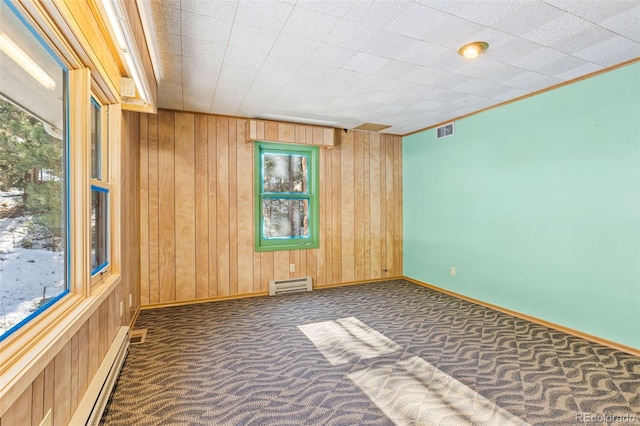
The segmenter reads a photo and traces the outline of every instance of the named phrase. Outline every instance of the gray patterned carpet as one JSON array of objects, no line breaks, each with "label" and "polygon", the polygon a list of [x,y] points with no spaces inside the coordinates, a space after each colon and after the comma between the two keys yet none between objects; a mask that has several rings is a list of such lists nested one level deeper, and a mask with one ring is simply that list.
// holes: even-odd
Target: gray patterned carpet
[{"label": "gray patterned carpet", "polygon": [[528,425],[609,424],[640,423],[640,358],[402,281],[390,281],[283,296],[245,299],[142,311],[134,327],[148,330],[145,342],[132,346],[101,423],[105,425]]}]

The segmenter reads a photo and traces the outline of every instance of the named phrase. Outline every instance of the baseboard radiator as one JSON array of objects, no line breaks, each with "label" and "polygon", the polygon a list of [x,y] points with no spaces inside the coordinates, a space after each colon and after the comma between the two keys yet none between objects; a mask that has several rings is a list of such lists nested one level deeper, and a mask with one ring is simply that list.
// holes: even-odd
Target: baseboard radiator
[{"label": "baseboard radiator", "polygon": [[93,426],[99,424],[103,413],[118,376],[123,365],[129,348],[129,326],[122,326],[119,329],[113,342],[80,403],[70,423],[71,426]]},{"label": "baseboard radiator", "polygon": [[311,277],[302,277],[298,278],[279,280],[273,280],[269,281],[269,295],[272,296],[282,294],[292,293],[297,292],[312,291],[312,281]]}]

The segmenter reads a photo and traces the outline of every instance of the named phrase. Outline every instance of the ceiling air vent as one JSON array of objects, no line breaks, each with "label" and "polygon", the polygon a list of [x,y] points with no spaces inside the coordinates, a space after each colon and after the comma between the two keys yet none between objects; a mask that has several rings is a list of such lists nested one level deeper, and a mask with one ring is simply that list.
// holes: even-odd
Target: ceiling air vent
[{"label": "ceiling air vent", "polygon": [[454,134],[454,123],[452,122],[453,123],[449,123],[437,128],[437,137],[438,139],[450,136]]}]

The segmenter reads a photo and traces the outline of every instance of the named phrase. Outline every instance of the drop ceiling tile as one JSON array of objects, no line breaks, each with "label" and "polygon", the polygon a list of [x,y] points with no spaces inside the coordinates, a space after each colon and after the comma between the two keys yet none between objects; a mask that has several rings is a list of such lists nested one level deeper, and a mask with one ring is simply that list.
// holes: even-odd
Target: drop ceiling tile
[{"label": "drop ceiling tile", "polygon": [[183,67],[181,57],[179,57],[177,61],[174,57],[173,61],[164,60],[161,66],[163,70],[162,76],[160,80],[164,82],[171,83],[181,84],[183,80],[182,76],[183,72]]},{"label": "drop ceiling tile", "polygon": [[402,96],[397,100],[391,103],[394,105],[399,106],[406,109],[406,108],[410,108],[419,103],[423,100],[416,97],[408,96]]},{"label": "drop ceiling tile", "polygon": [[213,72],[202,71],[195,68],[187,68],[183,74],[182,84],[186,85],[194,85],[200,87],[213,89],[217,85],[220,73],[219,71]]},{"label": "drop ceiling tile", "polygon": [[520,74],[503,82],[505,85],[521,89],[532,91],[537,91],[552,86],[561,82],[561,80],[529,71],[525,71]]},{"label": "drop ceiling tile", "polygon": [[324,42],[333,45],[358,50],[364,46],[377,34],[377,30],[373,28],[365,26],[355,22],[343,19],[336,26],[325,39]]},{"label": "drop ceiling tile", "polygon": [[579,51],[574,55],[591,62],[604,66],[611,66],[624,61],[627,58],[640,56],[640,44],[629,40],[621,36],[617,36],[608,40]]},{"label": "drop ceiling tile", "polygon": [[403,114],[407,110],[403,107],[391,104],[386,104],[388,105],[383,105],[373,111],[374,119],[369,122],[377,122],[375,123],[384,122],[390,116],[398,114]]},{"label": "drop ceiling tile", "polygon": [[456,86],[452,86],[451,89],[459,92],[478,95],[481,93],[487,93],[492,91],[496,89],[499,85],[495,83],[476,79],[472,79]]},{"label": "drop ceiling tile", "polygon": [[189,111],[196,112],[209,112],[213,99],[213,92],[205,91],[196,87],[191,88],[185,88],[184,94],[185,98],[184,103],[184,109]]},{"label": "drop ceiling tile", "polygon": [[423,67],[406,77],[406,80],[412,82],[422,84],[426,84],[434,87],[448,89],[454,86],[462,84],[471,80],[469,77],[461,75]]},{"label": "drop ceiling tile", "polygon": [[494,100],[479,96],[470,94],[462,94],[464,95],[455,100],[449,103],[465,107],[482,108],[489,105],[493,104]]},{"label": "drop ceiling tile", "polygon": [[[493,86],[485,90],[479,91],[474,93],[475,95],[496,100],[497,99],[507,95],[505,94],[510,94],[510,96],[514,96],[512,94],[515,90],[522,94],[527,93],[520,89],[514,89],[513,87],[507,86],[500,84],[494,84]],[[506,99],[511,99],[510,97]]]},{"label": "drop ceiling tile", "polygon": [[292,36],[317,41],[322,41],[339,22],[339,18],[311,10],[302,8],[295,8],[286,23],[282,31],[283,33]]},{"label": "drop ceiling tile", "polygon": [[369,74],[373,74],[389,62],[391,60],[362,52],[358,52],[355,56],[348,61],[343,67],[344,69],[354,71],[361,73]]},{"label": "drop ceiling tile", "polygon": [[181,23],[182,25],[182,35],[196,39],[220,43],[226,45],[229,38],[229,34],[231,30],[231,21],[223,20],[215,18],[183,11]]},{"label": "drop ceiling tile", "polygon": [[191,0],[182,0],[179,2],[181,10],[230,21],[233,20],[238,3],[238,0],[219,0],[213,1]]},{"label": "drop ceiling tile", "polygon": [[494,100],[502,102],[511,100],[525,95],[529,93],[528,91],[521,89],[515,89],[511,88],[511,90],[505,90],[501,92],[494,94],[492,97]]},{"label": "drop ceiling tile", "polygon": [[296,77],[323,80],[323,81],[329,78],[338,71],[338,67],[329,66],[318,64],[314,64],[307,61],[301,68],[296,75]]},{"label": "drop ceiling tile", "polygon": [[408,8],[412,2],[408,0],[397,0],[391,1],[387,0],[359,1],[345,16],[346,19],[356,22],[366,23],[366,25],[375,28],[383,28],[389,21],[394,19]]},{"label": "drop ceiling tile", "polygon": [[334,75],[327,79],[323,87],[328,85],[343,86],[357,91],[361,87],[363,83],[362,81],[366,76],[361,73],[355,71],[349,70],[343,68],[338,70]]},{"label": "drop ceiling tile", "polygon": [[249,26],[244,24],[234,23],[230,36],[228,44],[230,46],[249,48],[258,52],[267,53],[271,50],[278,36],[277,32],[272,31]]},{"label": "drop ceiling tile", "polygon": [[306,0],[298,2],[297,6],[307,9],[312,10],[336,17],[341,18],[345,16],[352,8],[358,5],[359,1],[357,0],[329,1],[323,0]]},{"label": "drop ceiling tile", "polygon": [[317,80],[305,78],[293,77],[281,91],[278,96],[280,96],[301,101],[306,99],[319,87],[323,84],[323,80]]},{"label": "drop ceiling tile", "polygon": [[224,58],[224,64],[242,67],[260,69],[267,55],[263,53],[241,47],[229,46],[226,51],[226,54]]},{"label": "drop ceiling tile", "polygon": [[300,106],[304,101],[300,99],[294,99],[285,97],[281,94],[276,98],[275,102],[277,105],[280,112],[289,111],[295,111],[299,110]]},{"label": "drop ceiling tile", "polygon": [[464,8],[469,6],[473,1],[471,0],[417,0],[417,4],[418,3],[425,5],[431,8],[439,10],[445,12],[449,14],[456,14],[462,11]]},{"label": "drop ceiling tile", "polygon": [[221,58],[206,57],[198,59],[194,58],[186,57],[182,57],[182,66],[185,71],[188,70],[205,73],[218,76],[222,67],[222,62]]},{"label": "drop ceiling tile", "polygon": [[405,79],[407,76],[421,68],[417,65],[404,62],[396,60],[392,60],[375,73],[377,75],[383,77],[394,79]]},{"label": "drop ceiling tile", "polygon": [[442,110],[445,108],[451,108],[450,104],[438,101],[429,100],[425,100],[418,103],[413,106],[414,109],[429,111],[434,110]]},{"label": "drop ceiling tile", "polygon": [[571,36],[565,38],[550,45],[554,49],[570,54],[611,39],[617,36],[616,34],[598,26],[594,26],[588,29]]},{"label": "drop ceiling tile", "polygon": [[437,25],[429,26],[424,34],[421,38],[431,43],[446,47],[457,51],[463,45],[470,42],[477,41],[477,36],[484,28],[483,26],[451,15],[447,15],[443,22]]},{"label": "drop ceiling tile", "polygon": [[221,62],[224,57],[225,51],[225,45],[219,43],[197,39],[183,36],[182,43],[182,55],[186,57],[212,61]]},{"label": "drop ceiling tile", "polygon": [[394,59],[404,62],[419,65],[429,66],[433,68],[437,68],[439,62],[439,58],[450,53],[450,50],[440,46],[422,41],[417,41],[405,50],[396,55]]},{"label": "drop ceiling tile", "polygon": [[290,58],[305,61],[313,54],[319,45],[319,43],[314,41],[302,39],[284,34],[280,34],[273,47],[270,53],[276,55],[286,58]]},{"label": "drop ceiling tile", "polygon": [[465,94],[451,90],[440,90],[442,91],[430,97],[431,100],[443,102],[448,103],[452,103],[456,101],[465,96]]},{"label": "drop ceiling tile", "polygon": [[398,101],[404,97],[399,94],[394,92],[376,91],[370,96],[366,98],[367,101],[387,104],[391,104]]},{"label": "drop ceiling tile", "polygon": [[562,15],[550,21],[539,26],[523,35],[524,38],[542,45],[547,46],[592,28],[594,24],[569,13],[563,13]]},{"label": "drop ceiling tile", "polygon": [[279,94],[282,89],[282,87],[276,85],[262,84],[259,85],[254,83],[247,94],[248,97],[256,98],[273,99]]},{"label": "drop ceiling tile", "polygon": [[555,76],[557,77],[558,74],[571,70],[586,64],[589,62],[574,56],[566,55],[561,58],[544,66],[537,69],[536,72],[546,75]]},{"label": "drop ceiling tile", "polygon": [[552,6],[542,2],[536,2],[530,1],[528,2],[522,2],[520,7],[501,20],[492,24],[492,28],[515,35],[523,34],[534,30],[538,27],[561,16],[564,12]]},{"label": "drop ceiling tile", "polygon": [[157,40],[156,44],[161,56],[165,56],[171,58],[182,55],[182,37],[178,35],[171,34],[167,36],[162,36]]},{"label": "drop ceiling tile", "polygon": [[363,102],[360,100],[349,97],[337,97],[331,102],[331,106],[335,106],[345,108],[350,108],[352,109],[357,108],[361,108]]},{"label": "drop ceiling tile", "polygon": [[159,29],[158,33],[164,32],[174,34],[181,34],[181,10],[178,8],[173,8],[168,2],[162,2],[156,1],[154,2],[141,2],[146,11],[148,16],[152,17],[155,26]]},{"label": "drop ceiling tile", "polygon": [[478,41],[484,41],[488,43],[489,47],[485,55],[489,55],[493,52],[497,50],[501,49],[501,47],[507,45],[517,39],[517,37],[512,35],[489,27],[485,27],[478,33],[476,35]]},{"label": "drop ceiling tile", "polygon": [[611,1],[589,0],[572,1],[562,0],[546,0],[546,2],[558,8],[579,16],[583,16],[584,18],[593,22],[601,22],[613,16],[621,13],[625,13],[628,9],[633,7],[638,4],[636,0],[619,0]]},{"label": "drop ceiling tile", "polygon": [[255,27],[277,32],[281,31],[293,8],[291,5],[282,2],[271,0],[263,0],[261,1],[245,1],[239,2],[236,12],[235,21],[244,24]]},{"label": "drop ceiling tile", "polygon": [[469,21],[484,25],[489,26],[506,18],[516,12],[522,5],[522,3],[517,1],[471,1],[457,13],[457,15]]},{"label": "drop ceiling tile", "polygon": [[385,31],[381,31],[373,37],[371,41],[361,48],[361,51],[367,53],[387,58],[394,58],[401,52],[409,48],[418,41],[412,38]]},{"label": "drop ceiling tile", "polygon": [[640,43],[640,5],[632,9],[615,15],[601,23],[601,26],[619,34],[624,34],[624,36]]},{"label": "drop ceiling tile", "polygon": [[603,67],[592,63],[587,62],[582,65],[577,66],[573,68],[562,72],[555,75],[555,77],[561,80],[566,81],[574,79],[603,69]]},{"label": "drop ceiling tile", "polygon": [[429,26],[436,26],[442,24],[447,18],[447,14],[416,3],[414,3],[401,13],[394,19],[389,21],[383,28],[388,31],[414,38],[421,38],[428,29]]},{"label": "drop ceiling tile", "polygon": [[464,60],[462,65],[452,70],[453,73],[460,75],[493,82],[500,82],[506,79],[514,76],[520,73],[523,70],[514,66],[508,65],[492,60],[488,54],[473,61],[468,60]]},{"label": "drop ceiling tile", "polygon": [[539,49],[540,45],[536,43],[523,39],[516,38],[500,47],[492,48],[490,47],[485,56],[487,58],[497,62],[501,62],[507,64],[511,64],[515,61]]},{"label": "drop ceiling tile", "polygon": [[529,70],[536,70],[548,64],[559,60],[566,56],[565,54],[553,49],[543,47],[539,49],[515,60],[510,63],[513,66]]},{"label": "drop ceiling tile", "polygon": [[218,84],[216,87],[218,90],[222,87],[228,87],[232,90],[239,89],[237,90],[246,92],[251,86],[259,70],[252,68],[248,68],[224,64],[221,71]]},{"label": "drop ceiling tile", "polygon": [[308,63],[334,67],[338,68],[341,67],[354,56],[357,52],[356,50],[339,47],[325,44],[321,44],[308,60]]},{"label": "drop ceiling tile", "polygon": [[240,98],[234,95],[228,95],[220,93],[216,93],[211,108],[210,112],[215,114],[228,115],[236,115],[237,111],[239,107],[242,102],[242,98]]},{"label": "drop ceiling tile", "polygon": [[255,84],[259,85],[266,84],[284,87],[288,82],[298,71],[305,62],[298,60],[271,55],[266,59],[255,80]]}]

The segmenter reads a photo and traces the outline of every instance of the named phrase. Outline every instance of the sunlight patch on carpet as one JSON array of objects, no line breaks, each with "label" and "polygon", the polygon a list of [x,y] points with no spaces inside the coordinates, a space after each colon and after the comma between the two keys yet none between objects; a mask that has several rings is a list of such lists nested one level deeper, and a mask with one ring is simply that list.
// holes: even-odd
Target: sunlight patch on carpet
[{"label": "sunlight patch on carpet", "polygon": [[401,347],[385,336],[353,317],[345,318],[297,326],[313,343],[316,347],[332,365],[340,365],[359,360],[373,358],[398,351]]},{"label": "sunlight patch on carpet", "polygon": [[506,426],[527,425],[523,420],[510,413],[449,375],[444,373],[420,357],[415,356],[389,365],[372,367],[349,374],[348,376],[396,425],[502,425]]}]

